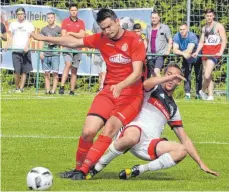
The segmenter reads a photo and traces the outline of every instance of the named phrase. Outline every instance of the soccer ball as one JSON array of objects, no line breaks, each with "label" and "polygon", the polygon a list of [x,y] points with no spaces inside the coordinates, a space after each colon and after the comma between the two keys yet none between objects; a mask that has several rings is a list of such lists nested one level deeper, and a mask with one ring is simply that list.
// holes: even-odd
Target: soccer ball
[{"label": "soccer ball", "polygon": [[52,174],[47,168],[41,167],[37,167],[30,170],[27,175],[27,185],[30,190],[45,190],[51,187],[53,183],[53,178]]}]

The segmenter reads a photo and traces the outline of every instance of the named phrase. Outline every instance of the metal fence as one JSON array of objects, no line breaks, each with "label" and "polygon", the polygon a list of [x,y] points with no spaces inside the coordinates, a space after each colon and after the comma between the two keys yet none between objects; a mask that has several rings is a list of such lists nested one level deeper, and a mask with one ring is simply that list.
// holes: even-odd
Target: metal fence
[{"label": "metal fence", "polygon": [[[228,0],[186,0],[188,1],[180,0],[165,0],[161,1],[157,0],[140,0],[99,0],[95,1],[83,0],[72,0],[74,1],[66,0],[1,0],[1,5],[22,4],[47,5],[63,9],[66,9],[71,2],[76,2],[80,8],[84,8],[91,7],[96,9],[101,7],[118,8],[150,8],[155,9],[160,12],[162,22],[169,25],[174,35],[178,30],[179,25],[184,22],[187,22],[190,26],[190,30],[195,32],[196,34],[200,34],[201,28],[204,24],[204,12],[206,8],[211,8],[215,9],[216,13],[216,20],[224,24],[227,33],[228,43],[229,41],[229,5]],[[213,76],[216,83],[216,90],[225,90],[229,87],[228,82],[226,87],[226,79],[228,72],[228,57],[222,57],[215,69]],[[84,88],[81,90],[96,90],[97,82],[98,79],[93,77],[88,78],[83,77],[79,77],[79,79],[82,79],[82,84],[86,83],[90,84],[86,86],[87,87],[78,84],[78,88]],[[44,84],[42,79],[43,79],[42,73],[37,80],[37,75],[30,74],[30,78],[27,83],[29,87],[31,83],[35,83],[35,87],[43,88]],[[14,83],[13,78],[8,77],[8,84],[13,85]],[[178,61],[176,60],[178,59],[172,56],[167,59],[167,63],[172,60]],[[224,54],[229,55],[229,45],[227,47]],[[12,72],[3,72],[10,76]]]}]

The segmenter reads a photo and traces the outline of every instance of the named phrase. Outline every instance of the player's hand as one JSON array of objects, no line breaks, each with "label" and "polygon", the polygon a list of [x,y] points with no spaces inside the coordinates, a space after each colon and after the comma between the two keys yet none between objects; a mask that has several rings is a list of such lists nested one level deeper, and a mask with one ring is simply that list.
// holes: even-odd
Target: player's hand
[{"label": "player's hand", "polygon": [[113,85],[109,88],[111,89],[109,90],[113,92],[113,96],[114,98],[118,98],[120,95],[122,90],[122,86],[121,88],[120,84],[115,84],[117,85]]},{"label": "player's hand", "polygon": [[166,56],[168,56],[170,53],[170,51],[167,51],[163,54]]},{"label": "player's hand", "polygon": [[43,40],[44,36],[43,35],[37,34],[36,34],[34,32],[30,34],[32,38],[39,41],[43,41],[44,39]]},{"label": "player's hand", "polygon": [[26,46],[24,49],[24,53],[27,53],[29,50],[30,49]]},{"label": "player's hand", "polygon": [[73,36],[73,33],[71,32],[67,32],[67,35],[69,35]]},{"label": "player's hand", "polygon": [[191,54],[187,53],[184,52],[183,55],[185,59],[189,59],[191,56]]},{"label": "player's hand", "polygon": [[198,55],[197,51],[196,53],[195,51],[192,55],[193,58],[196,58]]},{"label": "player's hand", "polygon": [[187,80],[182,76],[178,74],[174,74],[174,75],[167,76],[169,77],[169,80],[173,80],[178,78],[179,79],[185,81]]},{"label": "player's hand", "polygon": [[202,170],[207,173],[210,174],[211,174],[215,176],[218,176],[221,175],[217,172],[210,170],[206,165],[202,165],[200,166],[201,170]]},{"label": "player's hand", "polygon": [[40,54],[40,59],[43,60],[44,60],[44,53],[42,51]]}]

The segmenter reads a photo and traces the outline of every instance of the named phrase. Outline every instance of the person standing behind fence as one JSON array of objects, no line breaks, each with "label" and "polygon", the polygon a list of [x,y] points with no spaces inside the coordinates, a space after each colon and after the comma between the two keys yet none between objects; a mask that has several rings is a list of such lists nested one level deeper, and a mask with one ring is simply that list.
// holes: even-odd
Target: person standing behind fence
[{"label": "person standing behind fence", "polygon": [[[45,72],[45,82],[46,94],[54,94],[57,92],[55,92],[57,87],[58,81],[58,76],[60,60],[60,56],[58,52],[42,52],[40,53],[40,57],[42,64],[43,69]],[[61,32],[61,28],[55,24],[55,13],[51,12],[47,14],[47,19],[48,25],[43,28],[42,27],[41,33],[42,35],[47,36],[60,36]],[[59,46],[58,46],[54,44],[40,41],[39,43],[40,49],[59,49]],[[53,86],[51,90],[50,86],[50,72],[54,73],[53,74]]]},{"label": "person standing behind fence", "polygon": [[[33,25],[29,21],[25,20],[25,10],[22,6],[16,10],[17,20],[9,24],[9,39],[7,44],[5,48],[7,49],[12,46],[12,49],[22,49],[20,50],[16,50],[12,52],[12,59],[15,72],[15,82],[16,88],[15,92],[20,93],[24,92],[24,87],[26,79],[26,74],[33,70],[31,58],[31,54],[29,50],[29,46],[31,41],[30,34],[35,30]],[[21,74],[21,78],[20,80],[20,76]],[[19,87],[19,83],[20,81],[20,85]]]},{"label": "person standing behind fence", "polygon": [[[147,39],[148,43],[148,47],[147,52],[150,53],[156,54],[169,55],[172,47],[172,39],[171,32],[169,26],[161,23],[159,13],[155,11],[154,10],[151,14],[151,25],[148,26],[146,32]],[[152,76],[150,75],[157,76],[161,76],[160,72],[164,64],[164,57],[162,56],[149,56],[147,57],[148,61],[147,63],[148,69],[148,77]]]},{"label": "person standing behind fence", "polygon": [[[202,54],[205,55],[213,55],[211,56],[203,56],[202,58],[203,62],[204,76],[203,81],[202,90],[199,91],[200,95],[203,100],[214,100],[213,92],[214,86],[212,79],[212,73],[214,68],[217,63],[219,58],[222,56],[224,51],[226,47],[227,41],[225,29],[223,25],[221,23],[214,21],[215,15],[215,13],[213,9],[208,9],[205,11],[206,25],[202,28],[202,32],[198,47],[195,53],[193,53],[193,57],[197,57],[198,54],[200,50],[202,50]],[[204,92],[208,89],[208,95]]]},{"label": "person standing behind fence", "polygon": [[[94,65],[97,66],[98,73],[99,77],[99,90],[103,89],[105,79],[106,75],[106,64],[102,56],[103,55],[94,54],[93,57]],[[97,23],[95,22],[93,25],[93,27],[92,32],[95,33],[100,33],[101,31],[101,29]]]},{"label": "person standing behind fence", "polygon": [[[5,41],[7,41],[7,34],[5,25],[1,22],[0,21],[1,26],[0,41],[0,47],[2,50],[2,40]],[[0,53],[1,54],[0,57],[0,63],[2,63],[2,53]]]},{"label": "person standing behind fence", "polygon": [[142,28],[140,23],[135,23],[133,27],[133,31],[138,35],[140,36],[144,44],[146,49],[147,49],[147,43],[146,39],[145,34],[142,33]]},{"label": "person standing behind fence", "polygon": [[[85,25],[83,21],[78,18],[78,8],[76,4],[75,3],[71,3],[69,7],[70,17],[67,18],[63,20],[62,25],[62,33],[61,31],[62,36],[65,36],[70,35],[76,38],[81,38],[85,37]],[[69,95],[74,95],[75,85],[76,87],[77,74],[77,70],[79,66],[81,59],[81,53],[67,53],[67,52],[62,55],[64,55],[65,65],[61,81],[61,86],[59,90],[59,94],[64,94],[64,85],[68,77],[69,72],[71,68],[71,71],[70,91]],[[75,49],[69,49],[71,51]]]},{"label": "person standing behind fence", "polygon": [[196,85],[196,99],[200,98],[199,93],[202,87],[202,64],[201,59],[200,57],[196,58],[194,58],[190,55],[196,51],[198,44],[198,39],[195,33],[189,31],[189,29],[186,23],[182,23],[179,28],[179,32],[177,32],[173,38],[173,53],[179,55],[183,56],[182,69],[182,71],[186,80],[184,83],[185,93],[185,98],[187,99],[191,99],[191,93],[190,95],[191,89],[191,75],[192,69],[194,66]]}]

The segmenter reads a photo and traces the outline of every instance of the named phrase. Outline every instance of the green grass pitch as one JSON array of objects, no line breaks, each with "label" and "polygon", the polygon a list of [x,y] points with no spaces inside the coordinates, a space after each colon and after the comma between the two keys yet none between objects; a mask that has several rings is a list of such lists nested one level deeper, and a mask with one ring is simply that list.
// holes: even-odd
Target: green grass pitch
[{"label": "green grass pitch", "polygon": [[[131,167],[136,164],[145,163],[128,153],[116,159],[105,169],[91,180],[87,181],[76,181],[57,178],[57,173],[74,167],[75,155],[76,148],[86,114],[94,96],[80,95],[72,97],[68,96],[38,96],[24,93],[20,95],[12,94],[2,94],[1,107],[2,107],[1,128],[1,191],[24,191],[28,190],[26,186],[26,176],[29,170],[34,167],[41,166],[49,168],[54,176],[54,184],[50,190],[55,191],[229,191],[229,114],[229,102],[213,102],[177,100],[183,120],[185,129],[197,148],[203,161],[212,169],[218,171],[221,175],[217,177],[212,176],[203,172],[188,155],[181,163],[174,167],[169,169],[146,173],[138,177],[128,181],[119,180],[118,175],[120,170]],[[177,140],[176,135],[167,127],[162,135],[170,140]]]}]

